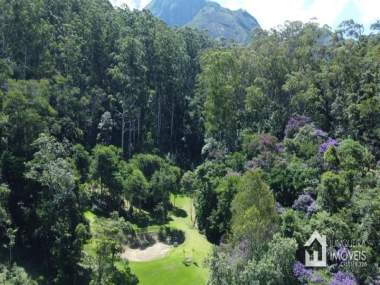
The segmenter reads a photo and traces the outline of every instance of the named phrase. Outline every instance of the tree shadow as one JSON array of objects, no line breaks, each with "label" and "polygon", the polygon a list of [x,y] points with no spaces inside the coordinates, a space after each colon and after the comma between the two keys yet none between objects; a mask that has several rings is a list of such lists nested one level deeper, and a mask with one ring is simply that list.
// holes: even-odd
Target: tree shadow
[{"label": "tree shadow", "polygon": [[188,215],[186,211],[182,209],[177,207],[173,207],[172,211],[173,215],[177,217],[186,218]]}]

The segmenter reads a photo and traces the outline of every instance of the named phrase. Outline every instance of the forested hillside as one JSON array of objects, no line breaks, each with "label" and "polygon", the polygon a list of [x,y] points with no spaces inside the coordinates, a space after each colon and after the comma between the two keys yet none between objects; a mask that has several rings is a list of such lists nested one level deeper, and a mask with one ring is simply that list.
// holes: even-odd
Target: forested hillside
[{"label": "forested hillside", "polygon": [[[89,237],[88,225],[82,214],[87,209],[92,209],[106,216],[114,211],[131,221],[133,206],[128,213],[122,213],[124,199],[135,205],[152,211],[160,219],[165,219],[169,204],[169,194],[176,191],[179,173],[169,160],[188,166],[199,161],[202,142],[202,129],[190,106],[195,93],[195,81],[200,68],[198,58],[199,52],[211,46],[211,41],[189,29],[172,30],[146,11],[142,12],[114,9],[108,1],[100,0],[34,1],[0,1],[0,64],[1,200],[0,239],[2,246],[2,265],[1,274],[13,279],[24,278],[18,284],[27,284],[25,273],[17,267],[8,267],[8,263],[22,265],[34,276],[41,276],[40,283],[73,284],[87,284],[91,278],[95,284],[113,284],[111,280],[127,278],[128,272],[117,272],[114,261],[108,258],[118,247],[112,248],[105,242],[99,244],[104,264],[100,268],[95,259],[83,261],[82,247]],[[167,155],[168,160],[153,155],[135,157],[133,162],[125,162],[135,154],[144,152]]]},{"label": "forested hillside", "polygon": [[[257,30],[253,42],[247,47],[225,47],[188,28],[172,29],[146,11],[115,10],[107,0],[0,0],[0,284],[139,284],[139,276],[130,269],[128,258],[124,257],[126,248],[147,248],[157,239],[175,252],[177,267],[196,280],[195,272],[201,268],[203,276],[209,275],[209,285],[283,284],[378,284],[380,280],[380,165],[380,22],[374,23],[371,35],[364,35],[362,26],[351,21],[344,22],[337,31],[311,23],[286,23],[278,30],[267,31]],[[328,268],[312,270],[303,266],[304,244],[315,229],[332,239],[363,242],[350,247],[342,246],[337,250],[358,251],[365,256],[365,266],[349,266],[343,261],[330,258]],[[216,247],[204,263],[194,259],[206,253],[209,245],[201,233]],[[189,214],[176,204],[178,194],[189,206]],[[197,244],[189,245],[188,240],[202,242],[202,253]],[[190,251],[181,253],[181,245]],[[146,273],[143,263],[138,270]]]},{"label": "forested hillside", "polygon": [[[379,23],[372,25],[373,33],[369,36],[363,35],[363,26],[347,20],[334,33],[327,27],[320,27],[316,24],[287,23],[278,31],[258,32],[249,48],[218,49],[207,52],[201,57],[201,71],[197,90],[205,127],[205,143],[202,152],[205,162],[183,176],[183,185],[190,191],[196,191],[197,224],[211,242],[218,244],[208,262],[211,272],[209,284],[379,284],[380,178],[379,158],[380,152],[380,48]],[[327,268],[313,269],[305,267],[305,243],[315,230],[327,237]]]}]

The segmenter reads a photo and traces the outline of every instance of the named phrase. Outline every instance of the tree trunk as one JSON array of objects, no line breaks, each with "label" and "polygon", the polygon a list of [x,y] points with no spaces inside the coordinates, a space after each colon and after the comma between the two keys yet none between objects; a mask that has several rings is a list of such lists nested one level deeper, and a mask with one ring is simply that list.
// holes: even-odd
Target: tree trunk
[{"label": "tree trunk", "polygon": [[23,76],[23,79],[26,79],[26,75],[27,63],[27,46],[25,46],[24,55],[24,63],[23,74],[24,72]]},{"label": "tree trunk", "polygon": [[173,139],[174,133],[174,116],[175,110],[174,97],[172,101],[171,112],[171,117],[170,130],[171,146],[171,150],[173,153],[174,149],[174,137]]},{"label": "tree trunk", "polygon": [[141,110],[139,110],[137,124],[137,146],[140,147],[142,142],[141,135],[141,120],[142,114]]},{"label": "tree trunk", "polygon": [[160,95],[157,100],[158,100],[157,118],[157,145],[161,144],[160,143],[160,139],[161,125],[161,100]]},{"label": "tree trunk", "polygon": [[122,154],[124,158],[124,142],[125,126],[125,111],[124,102],[122,105],[122,122],[121,139],[121,144]]},{"label": "tree trunk", "polygon": [[9,251],[9,266],[11,269],[12,265],[12,246],[10,246]]},{"label": "tree trunk", "polygon": [[128,140],[128,155],[129,159],[131,157],[132,149],[132,122],[130,119],[129,124]]}]

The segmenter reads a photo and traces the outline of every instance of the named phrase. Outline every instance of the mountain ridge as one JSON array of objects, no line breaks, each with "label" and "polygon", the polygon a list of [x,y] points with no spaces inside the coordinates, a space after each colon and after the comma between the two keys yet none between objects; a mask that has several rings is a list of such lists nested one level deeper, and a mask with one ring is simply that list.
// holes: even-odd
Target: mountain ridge
[{"label": "mountain ridge", "polygon": [[182,26],[186,24],[191,21],[194,16],[207,4],[206,0],[153,0],[144,8],[149,10],[156,16],[160,18],[165,21],[168,25],[173,26]]},{"label": "mountain ridge", "polygon": [[170,26],[185,27],[189,27],[204,31],[212,38],[220,40],[227,40],[240,43],[247,43],[251,38],[253,30],[260,27],[259,23],[250,13],[243,9],[235,10],[228,9],[213,1],[199,0],[153,0],[144,8],[151,11],[153,15],[157,16]]}]

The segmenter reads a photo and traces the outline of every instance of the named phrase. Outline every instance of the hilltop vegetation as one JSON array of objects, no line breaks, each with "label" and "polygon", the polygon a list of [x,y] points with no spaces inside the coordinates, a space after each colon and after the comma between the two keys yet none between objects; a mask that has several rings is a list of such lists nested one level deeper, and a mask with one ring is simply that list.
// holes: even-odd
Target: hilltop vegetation
[{"label": "hilltop vegetation", "polygon": [[[148,284],[162,275],[186,284],[208,280],[209,284],[375,284],[379,283],[380,185],[380,51],[379,22],[373,25],[373,33],[364,36],[362,26],[351,21],[344,22],[337,31],[311,23],[286,23],[278,30],[267,31],[257,30],[254,41],[247,47],[225,47],[190,29],[171,29],[148,12],[114,8],[106,0],[0,0],[0,282],[7,284],[136,284]],[[337,248],[342,251],[359,251],[367,256],[363,267],[350,267],[342,261],[328,259],[330,267],[314,271],[303,267],[303,245],[314,229],[334,240],[361,240],[361,247]],[[123,249],[131,244],[146,245],[137,233],[147,227],[166,235],[183,232],[186,238],[163,259],[137,264],[122,258]],[[188,261],[181,249],[194,249],[194,259],[199,267]],[[186,217],[179,216],[193,199],[195,211]],[[215,245],[205,264],[200,264],[210,249],[209,241]],[[176,271],[167,274],[168,266]]]}]

